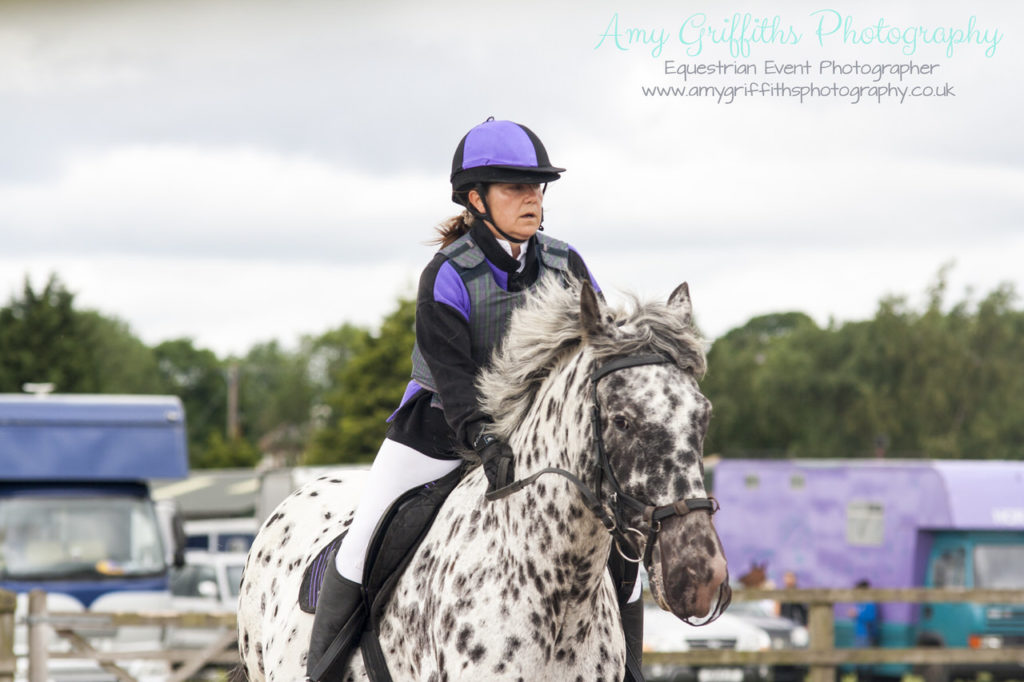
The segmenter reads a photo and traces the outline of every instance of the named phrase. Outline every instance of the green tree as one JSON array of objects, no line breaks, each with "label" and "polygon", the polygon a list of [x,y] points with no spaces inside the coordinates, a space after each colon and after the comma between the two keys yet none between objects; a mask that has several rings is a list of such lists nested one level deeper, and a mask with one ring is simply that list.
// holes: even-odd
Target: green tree
[{"label": "green tree", "polygon": [[161,382],[156,357],[152,349],[135,336],[124,322],[114,318],[106,317],[94,311],[80,312],[78,322],[81,342],[90,352],[89,372],[94,391],[104,393],[149,394],[161,392]]},{"label": "green tree", "polygon": [[151,350],[134,335],[126,324],[93,311],[75,310],[74,296],[55,275],[51,276],[41,291],[36,291],[26,277],[20,297],[13,298],[0,312],[0,391],[19,392],[25,382],[50,382],[60,393],[153,393],[160,385],[156,362]]},{"label": "green tree", "polygon": [[1012,307],[1017,295],[1010,285],[1001,286],[976,305],[967,300],[947,305],[945,267],[927,291],[927,303],[917,311],[902,297],[883,298],[873,319],[820,328],[801,315],[760,317],[718,339],[709,353],[709,372],[703,388],[715,407],[706,451],[745,456],[871,456],[881,443],[891,456],[1024,458],[1024,429],[1018,416],[1024,407],[1024,345],[1024,313]]},{"label": "green tree", "polygon": [[275,341],[255,345],[238,364],[239,371],[241,424],[243,436],[259,450],[283,458],[287,463],[294,464],[306,448],[315,389],[310,374],[311,340],[305,339],[296,351],[285,350]]},{"label": "green tree", "polygon": [[351,353],[346,362],[341,362],[335,377],[334,388],[326,393],[324,403],[330,410],[330,416],[325,427],[316,432],[305,462],[312,464],[370,461],[384,436],[387,418],[396,408],[409,380],[414,333],[415,301],[399,300],[397,309],[385,318],[378,334],[348,328],[345,348]]},{"label": "green tree", "polygon": [[162,342],[154,350],[161,379],[162,392],[179,396],[184,404],[189,438],[190,462],[193,467],[229,466],[204,453],[214,434],[222,434],[226,430],[227,414],[227,387],[224,365],[212,351],[195,347],[191,339],[184,338]]},{"label": "green tree", "polygon": [[[819,329],[807,315],[797,312],[765,315],[753,318],[743,326],[733,330],[716,340],[708,354],[708,371],[702,388],[713,404],[713,415],[705,448],[708,453],[740,448],[749,456],[777,456],[783,454],[789,433],[795,428],[789,423],[800,418],[796,415],[782,415],[776,419],[778,408],[759,398],[759,392],[765,390],[765,374],[761,369],[786,338],[803,330],[816,333]],[[768,382],[792,381],[793,377],[784,373]],[[794,356],[789,362],[806,364],[807,359]],[[773,406],[771,416],[764,411]]]},{"label": "green tree", "polygon": [[6,307],[0,310],[0,378],[3,382],[3,390],[18,392],[24,382],[51,382],[62,392],[82,392],[96,389],[88,384],[88,360],[79,341],[79,319],[73,308],[73,296],[55,276],[51,276],[42,291],[36,292],[26,276],[20,298],[13,298]]},{"label": "green tree", "polygon": [[229,441],[218,431],[211,431],[201,448],[190,449],[190,465],[194,468],[202,469],[217,468],[248,468],[253,466],[260,460],[260,451],[248,440],[241,438]]}]

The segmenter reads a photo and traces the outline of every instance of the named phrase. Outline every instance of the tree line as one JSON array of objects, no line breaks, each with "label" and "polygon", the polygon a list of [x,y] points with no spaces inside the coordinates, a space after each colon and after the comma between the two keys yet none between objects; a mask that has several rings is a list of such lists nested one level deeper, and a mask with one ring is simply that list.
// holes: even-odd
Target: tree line
[{"label": "tree line", "polygon": [[[904,297],[883,298],[873,319],[820,326],[805,314],[790,312],[759,316],[715,340],[708,353],[709,370],[701,386],[715,408],[704,451],[728,456],[1024,458],[1024,327],[1024,315],[1012,285],[1002,285],[974,304],[966,299],[947,305],[946,272],[941,271],[919,310]],[[220,357],[185,337],[147,346],[121,320],[75,306],[74,294],[54,275],[37,291],[26,278],[21,292],[0,309],[0,392],[19,392],[25,382],[52,382],[61,393],[153,393],[178,395],[185,405],[192,467],[251,467],[267,454],[281,464],[321,464],[370,461],[383,437],[387,418],[399,402],[409,376],[415,302],[401,298],[376,330],[348,324],[300,340],[294,349],[272,341],[256,344],[243,356]],[[237,377],[237,433],[229,433],[228,397],[233,377]]]}]

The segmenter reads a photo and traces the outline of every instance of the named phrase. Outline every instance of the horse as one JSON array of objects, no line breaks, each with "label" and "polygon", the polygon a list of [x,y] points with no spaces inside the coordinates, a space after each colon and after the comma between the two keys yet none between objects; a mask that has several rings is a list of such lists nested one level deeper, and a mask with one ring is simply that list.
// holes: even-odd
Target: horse
[{"label": "horse", "polygon": [[765,587],[769,581],[767,577],[767,562],[757,563],[752,560],[750,569],[738,578],[737,582],[745,588],[756,589]]},{"label": "horse", "polygon": [[[606,567],[612,551],[646,567],[653,597],[661,607],[686,620],[716,615],[730,599],[726,559],[711,518],[716,505],[705,496],[701,450],[712,407],[696,383],[706,369],[703,342],[693,324],[689,288],[683,282],[664,303],[648,302],[612,309],[596,296],[588,281],[564,283],[549,277],[512,313],[506,337],[477,379],[482,410],[493,418],[492,432],[511,445],[518,482],[485,498],[486,481],[481,466],[471,467],[445,501],[401,577],[379,620],[379,640],[393,680],[622,680],[627,653],[615,587]],[[303,680],[313,616],[298,609],[297,598],[305,567],[347,526],[358,492],[338,478],[323,477],[292,493],[262,525],[245,565],[238,612],[240,667],[233,678],[273,682]],[[345,681],[369,680],[361,650],[356,650],[343,677]]]}]

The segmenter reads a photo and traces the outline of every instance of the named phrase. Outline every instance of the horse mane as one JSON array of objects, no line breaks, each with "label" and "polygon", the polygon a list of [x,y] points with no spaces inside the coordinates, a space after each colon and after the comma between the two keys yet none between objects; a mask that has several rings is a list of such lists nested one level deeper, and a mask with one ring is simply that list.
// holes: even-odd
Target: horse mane
[{"label": "horse mane", "polygon": [[494,420],[494,432],[506,439],[523,422],[541,385],[559,364],[586,344],[592,351],[594,364],[614,357],[644,353],[660,353],[699,379],[706,370],[704,342],[688,316],[675,306],[659,302],[642,302],[634,295],[629,295],[630,308],[610,308],[602,302],[601,310],[607,333],[584,338],[580,315],[581,281],[572,277],[566,284],[556,275],[548,274],[527,297],[523,304],[513,312],[505,339],[495,351],[490,364],[479,375],[477,384],[482,410]]}]

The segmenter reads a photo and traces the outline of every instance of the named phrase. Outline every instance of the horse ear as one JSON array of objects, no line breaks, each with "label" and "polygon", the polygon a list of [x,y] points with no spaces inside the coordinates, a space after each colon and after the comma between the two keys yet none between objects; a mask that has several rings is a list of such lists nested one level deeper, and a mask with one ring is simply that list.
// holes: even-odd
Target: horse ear
[{"label": "horse ear", "polygon": [[692,323],[692,307],[688,285],[684,280],[672,293],[669,297],[668,302],[668,306],[678,308],[686,324]]},{"label": "horse ear", "polygon": [[595,337],[602,334],[604,328],[600,306],[597,296],[591,284],[587,279],[582,282],[580,293],[580,317],[582,330],[584,338],[591,337]]}]

